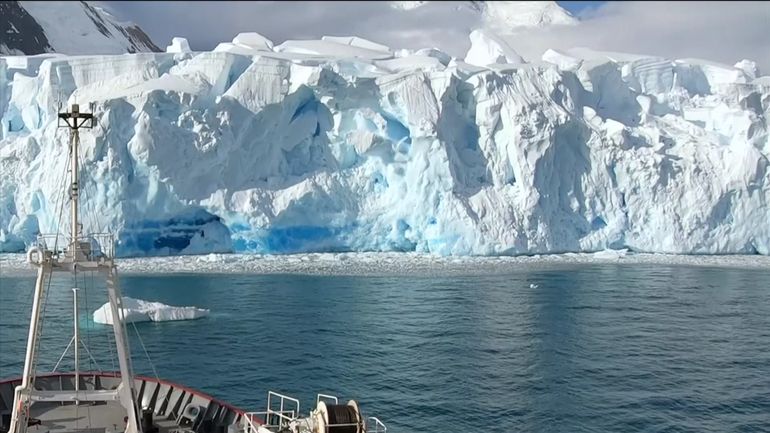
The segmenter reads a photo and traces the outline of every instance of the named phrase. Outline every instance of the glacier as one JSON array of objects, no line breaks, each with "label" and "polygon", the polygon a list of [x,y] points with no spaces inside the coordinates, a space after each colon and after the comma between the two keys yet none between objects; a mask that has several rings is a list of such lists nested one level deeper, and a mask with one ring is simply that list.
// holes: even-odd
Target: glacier
[{"label": "glacier", "polygon": [[474,32],[465,61],[435,49],[399,50],[353,36],[275,43],[256,33],[242,34],[208,52],[192,52],[184,38],[174,38],[167,52],[100,56],[47,55],[0,58],[0,251],[19,252],[33,244],[36,234],[54,231],[66,204],[67,136],[55,123],[59,103],[94,103],[98,126],[82,134],[83,161],[81,175],[84,232],[117,230],[120,256],[153,256],[239,252],[261,254],[369,251],[430,253],[442,256],[535,254],[616,250],[676,254],[768,254],[770,250],[767,116],[770,108],[770,77],[762,76],[749,59],[732,66],[696,59],[671,59],[577,48],[566,51],[549,50],[539,59],[526,60],[490,33]]}]

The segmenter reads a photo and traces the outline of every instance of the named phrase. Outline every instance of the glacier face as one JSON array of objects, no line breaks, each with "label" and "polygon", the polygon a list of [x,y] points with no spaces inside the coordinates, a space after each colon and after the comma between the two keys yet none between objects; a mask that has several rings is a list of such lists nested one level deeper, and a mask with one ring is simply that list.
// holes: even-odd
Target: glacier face
[{"label": "glacier face", "polygon": [[118,230],[118,254],[135,256],[224,252],[285,253],[321,251],[413,251],[449,255],[531,254],[628,248],[633,251],[701,254],[770,252],[767,116],[770,110],[770,80],[751,75],[751,61],[733,67],[692,59],[666,59],[577,49],[566,52],[547,51],[541,61],[526,63],[496,39],[477,37],[471,50],[485,55],[474,59],[474,66],[436,50],[398,51],[355,37],[273,44],[257,34],[246,34],[209,52],[188,52],[181,38],[173,43],[169,52],[110,56],[43,56],[0,59],[0,111],[3,115],[0,148],[0,250],[21,252],[39,232],[52,232],[68,198],[62,194],[67,166],[66,131],[56,129],[57,102],[94,102],[99,125],[82,135],[83,161],[81,188],[84,203],[84,231]]}]

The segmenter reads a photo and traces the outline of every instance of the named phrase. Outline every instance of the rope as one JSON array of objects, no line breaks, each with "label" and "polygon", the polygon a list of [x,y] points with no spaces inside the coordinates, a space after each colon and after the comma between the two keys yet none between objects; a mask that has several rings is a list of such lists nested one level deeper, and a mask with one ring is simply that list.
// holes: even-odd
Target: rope
[{"label": "rope", "polygon": [[326,405],[328,418],[327,433],[359,433],[358,415],[356,410],[354,407],[347,405]]}]

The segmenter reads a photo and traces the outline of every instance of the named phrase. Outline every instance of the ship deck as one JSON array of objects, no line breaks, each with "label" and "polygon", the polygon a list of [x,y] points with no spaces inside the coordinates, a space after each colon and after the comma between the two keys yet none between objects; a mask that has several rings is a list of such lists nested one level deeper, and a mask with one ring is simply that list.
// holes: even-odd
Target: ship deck
[{"label": "ship deck", "polygon": [[[188,387],[157,379],[139,376],[134,379],[137,398],[144,417],[152,416],[151,424],[158,433],[226,433],[244,422],[244,411]],[[125,411],[118,401],[82,402],[77,405],[73,402],[36,402],[30,406],[30,424],[27,431],[31,433],[121,433],[125,431]],[[0,381],[0,432],[6,432],[9,427],[13,404],[14,388],[21,383],[21,378]],[[120,375],[116,373],[80,373],[80,390],[107,390],[116,389],[120,382]],[[49,391],[74,391],[74,374],[70,373],[39,375],[35,380],[35,389]],[[195,407],[196,416],[192,417],[185,410],[189,407]]]},{"label": "ship deck", "polygon": [[[28,432],[52,433],[56,432],[103,433],[123,432],[125,411],[119,403],[113,402],[85,403],[79,405],[54,403],[47,402],[35,404],[31,409],[31,417],[35,420],[39,420],[41,424],[35,424],[28,427]],[[159,428],[159,433],[166,433],[178,427],[174,422],[165,420],[163,427]],[[162,424],[156,420],[155,424]]]}]

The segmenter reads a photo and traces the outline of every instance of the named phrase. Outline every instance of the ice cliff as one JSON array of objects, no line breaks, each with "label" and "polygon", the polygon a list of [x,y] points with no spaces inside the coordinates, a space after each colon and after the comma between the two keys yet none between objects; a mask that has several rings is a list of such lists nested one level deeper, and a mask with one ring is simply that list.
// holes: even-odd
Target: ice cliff
[{"label": "ice cliff", "polygon": [[216,252],[417,251],[448,255],[526,254],[627,248],[632,251],[705,254],[770,252],[770,189],[768,129],[770,79],[759,75],[750,60],[732,66],[691,59],[668,59],[576,49],[568,52],[548,51],[538,60],[527,62],[498,39],[475,32],[468,63],[435,49],[397,50],[355,37],[332,37],[311,41],[288,41],[277,45],[257,34],[243,34],[209,52],[190,52],[186,40],[174,40],[168,52],[109,56],[4,57],[0,61],[0,171],[0,248],[5,251],[23,251],[39,232],[52,232],[65,204],[66,131],[56,128],[57,103],[94,102],[99,126],[83,133],[82,195],[84,202],[84,231],[117,230],[121,255],[156,255]]}]

